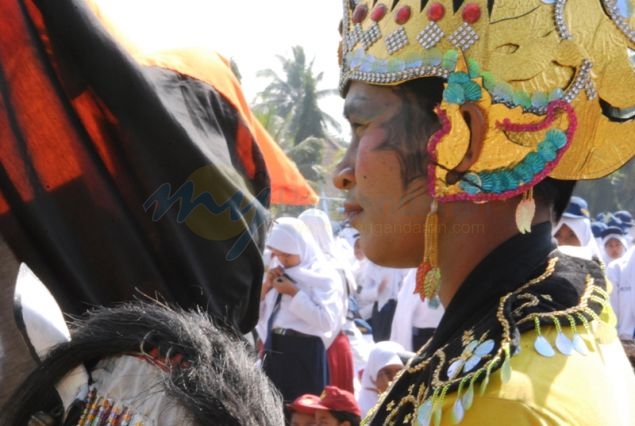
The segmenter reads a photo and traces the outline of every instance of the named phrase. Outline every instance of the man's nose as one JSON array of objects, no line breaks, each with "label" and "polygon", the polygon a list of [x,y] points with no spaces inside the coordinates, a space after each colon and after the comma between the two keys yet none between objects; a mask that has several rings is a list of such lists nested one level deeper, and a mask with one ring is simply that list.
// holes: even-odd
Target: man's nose
[{"label": "man's nose", "polygon": [[354,186],[355,182],[354,170],[353,167],[346,165],[339,165],[336,169],[333,178],[333,183],[335,187],[341,190],[345,190],[350,189]]}]

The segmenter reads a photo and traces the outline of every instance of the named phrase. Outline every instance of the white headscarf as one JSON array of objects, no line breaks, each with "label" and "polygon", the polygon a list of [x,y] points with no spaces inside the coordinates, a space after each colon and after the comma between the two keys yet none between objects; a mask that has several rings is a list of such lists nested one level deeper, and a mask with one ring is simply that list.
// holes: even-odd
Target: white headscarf
[{"label": "white headscarf", "polygon": [[591,227],[590,220],[586,218],[575,218],[563,216],[553,231],[554,236],[564,223],[571,229],[578,239],[581,247],[584,247],[591,257],[595,256],[602,260],[601,252],[593,235]]},{"label": "white headscarf", "polygon": [[[312,300],[318,300],[325,303],[335,303],[335,307],[329,311],[330,330],[324,330],[323,339],[327,348],[339,331],[338,326],[342,325],[340,318],[344,316],[343,297],[344,291],[340,283],[341,278],[338,272],[325,258],[306,224],[298,218],[284,217],[276,219],[266,241],[267,247],[300,257],[300,263],[296,266],[285,268],[285,273],[295,282],[298,289],[305,293]],[[277,295],[277,291],[269,291],[261,305],[259,325],[257,329],[263,339],[266,340],[266,320],[271,314]],[[316,324],[308,324],[308,319],[299,319],[296,330],[310,334],[309,329],[315,329]],[[282,310],[291,303],[291,297],[283,294],[281,311],[279,318],[283,315]],[[276,267],[279,263],[275,258],[270,267]]]},{"label": "white headscarf", "polygon": [[302,221],[296,218],[286,217],[281,217],[275,221],[266,241],[266,246],[280,251],[286,253],[300,256],[299,268],[308,268],[316,262],[323,262],[325,259],[310,230]]},{"label": "white headscarf", "polygon": [[262,255],[263,263],[265,267],[265,271],[268,271],[273,260],[273,258],[271,250],[267,248],[266,247],[263,251]]},{"label": "white headscarf", "polygon": [[606,270],[607,276],[613,287],[610,293],[610,301],[617,318],[617,327],[620,338],[632,338],[635,331],[635,248],[631,247],[622,257],[609,263]]},{"label": "white headscarf", "polygon": [[629,245],[628,247],[630,248],[635,242],[635,226],[633,226],[628,229],[626,238]]},{"label": "white headscarf", "polygon": [[331,221],[327,214],[323,211],[315,208],[311,208],[304,211],[297,217],[305,223],[321,250],[326,256],[334,259],[338,259],[338,250],[335,243]]},{"label": "white headscarf", "polygon": [[377,403],[379,396],[376,389],[376,384],[378,372],[383,368],[388,366],[397,365],[404,366],[403,361],[398,354],[406,352],[404,348],[401,344],[391,341],[383,341],[375,343],[369,354],[368,361],[363,372],[361,382],[361,389],[358,398],[358,403],[362,412],[363,418],[371,408]]},{"label": "white headscarf", "polygon": [[349,265],[355,270],[359,268],[359,261],[356,259],[354,249],[355,242],[359,237],[359,231],[353,228],[349,227],[344,227],[339,233],[336,239],[336,244],[339,248],[344,257]]},{"label": "white headscarf", "polygon": [[345,228],[341,230],[338,236],[343,239],[349,244],[351,248],[355,248],[354,247],[355,242],[359,236],[359,232],[357,229],[350,227],[345,227]]},{"label": "white headscarf", "polygon": [[625,236],[626,235],[615,233],[611,233],[606,235],[602,239],[601,248],[603,259],[606,265],[615,259],[610,258],[605,248],[606,243],[611,239],[615,239],[621,243],[624,248],[623,256],[627,252],[629,245]]},{"label": "white headscarf", "polygon": [[333,234],[331,220],[324,211],[313,208],[304,211],[297,217],[305,223],[328,261],[332,263],[335,268],[343,272],[346,276],[347,283],[350,287],[348,292],[354,292],[356,288],[355,278],[352,272],[351,266],[345,259],[346,255],[340,247],[336,243]]}]

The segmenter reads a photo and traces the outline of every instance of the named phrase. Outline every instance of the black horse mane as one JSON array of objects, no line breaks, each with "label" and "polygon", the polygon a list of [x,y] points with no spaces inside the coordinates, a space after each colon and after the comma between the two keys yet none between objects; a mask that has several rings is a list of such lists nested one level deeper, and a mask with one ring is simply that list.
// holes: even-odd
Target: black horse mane
[{"label": "black horse mane", "polygon": [[129,354],[147,354],[152,351],[162,359],[180,359],[179,364],[171,366],[165,373],[164,391],[190,414],[190,421],[199,425],[284,425],[281,398],[268,379],[256,364],[256,358],[247,341],[232,329],[215,322],[204,312],[190,312],[156,303],[132,302],[109,308],[99,308],[88,312],[86,316],[74,320],[71,325],[72,341],[56,346],[14,393],[0,413],[0,424],[13,426],[26,425],[32,415],[38,412],[52,413],[52,418],[64,411],[54,387],[68,372],[81,365],[87,366],[88,370],[100,359]]}]

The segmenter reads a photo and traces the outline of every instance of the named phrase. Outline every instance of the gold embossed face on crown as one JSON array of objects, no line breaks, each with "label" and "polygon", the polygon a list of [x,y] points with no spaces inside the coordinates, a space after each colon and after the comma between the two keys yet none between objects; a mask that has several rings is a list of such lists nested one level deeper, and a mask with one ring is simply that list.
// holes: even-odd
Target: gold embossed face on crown
[{"label": "gold embossed face on crown", "polygon": [[[577,180],[601,177],[617,169],[635,154],[635,73],[632,55],[635,44],[633,0],[457,0],[435,1],[417,0],[344,0],[344,17],[342,26],[340,91],[344,93],[351,79],[378,85],[394,85],[420,77],[439,76],[448,80],[439,112],[444,128],[430,142],[428,148],[434,160],[442,165],[429,173],[434,181],[433,195],[442,200],[460,198],[478,200],[509,197],[523,192],[546,177]],[[474,102],[483,108],[489,123],[483,153],[464,181],[453,185],[445,184],[445,169],[452,167],[462,141],[451,140],[458,126],[457,107],[466,102]]]}]

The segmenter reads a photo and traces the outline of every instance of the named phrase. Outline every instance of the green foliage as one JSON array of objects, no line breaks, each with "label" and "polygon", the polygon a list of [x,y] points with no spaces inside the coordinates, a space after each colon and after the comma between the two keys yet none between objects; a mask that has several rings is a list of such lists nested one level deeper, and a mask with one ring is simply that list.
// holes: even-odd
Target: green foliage
[{"label": "green foliage", "polygon": [[277,139],[283,145],[290,141],[292,145],[297,145],[309,137],[327,138],[327,125],[339,131],[340,127],[337,121],[319,108],[318,101],[325,96],[337,94],[336,89],[322,90],[316,90],[323,76],[322,72],[314,75],[313,62],[307,63],[305,52],[301,46],[293,46],[292,51],[292,59],[276,56],[281,64],[283,72],[282,77],[271,69],[260,70],[257,75],[271,80],[263,91],[258,94],[256,102],[252,107],[255,112],[261,114],[274,114],[283,120],[282,128]]},{"label": "green foliage", "polygon": [[322,166],[324,147],[324,139],[313,137],[309,137],[289,150],[287,154],[293,160],[304,177],[309,180],[315,182],[324,181],[324,170]]},{"label": "green foliage", "polygon": [[272,108],[266,109],[265,107],[258,110],[253,110],[254,115],[272,137],[281,147],[285,152],[292,147],[285,135],[285,122],[283,118],[277,115]]},{"label": "green foliage", "polygon": [[[333,160],[341,157],[341,144],[334,140],[334,136],[329,135],[329,128],[340,132],[340,126],[337,121],[319,108],[318,101],[324,97],[338,94],[336,89],[318,90],[323,74],[313,72],[313,61],[308,62],[303,47],[293,46],[291,58],[277,56],[282,68],[282,74],[271,69],[259,70],[258,76],[269,79],[269,84],[257,96],[252,109],[258,119],[291,160],[295,162],[300,172],[314,189],[320,194],[330,180],[333,167]],[[277,206],[278,213],[292,213],[292,206]]]}]

